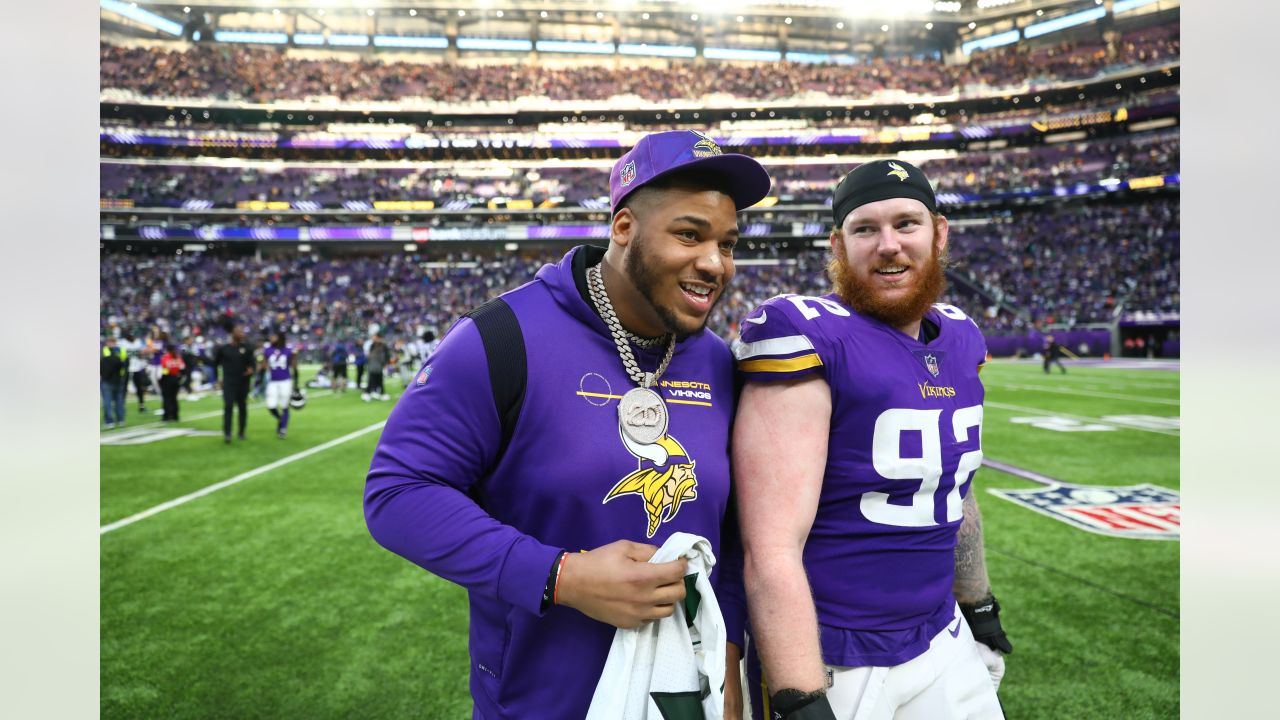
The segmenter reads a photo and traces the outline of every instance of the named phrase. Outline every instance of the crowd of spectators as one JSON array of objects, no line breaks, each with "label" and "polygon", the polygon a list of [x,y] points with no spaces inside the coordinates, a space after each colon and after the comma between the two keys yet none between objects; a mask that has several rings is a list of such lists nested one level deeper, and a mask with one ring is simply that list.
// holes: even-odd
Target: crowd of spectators
[{"label": "crowd of spectators", "polygon": [[954,272],[962,275],[981,289],[986,297],[1021,311],[994,318],[983,327],[989,331],[1026,330],[1031,323],[1070,326],[1111,321],[1120,307],[1127,311],[1177,312],[1180,306],[1180,205],[1177,196],[1130,204],[1067,204],[1001,214],[982,224],[953,224],[950,245]]},{"label": "crowd of spectators", "polygon": [[[221,337],[225,319],[233,319],[260,333],[279,328],[314,351],[339,340],[364,339],[375,324],[391,339],[416,337],[425,328],[441,333],[463,312],[504,291],[530,280],[540,266],[559,257],[562,247],[518,254],[499,252],[441,254],[431,258],[408,253],[342,258],[307,254],[288,259],[221,258],[202,252],[149,257],[106,251],[100,261],[100,326],[137,330],[157,326],[176,337]],[[1166,312],[1179,309],[1179,204],[1175,197],[1132,204],[1083,204],[999,214],[982,223],[954,223],[950,245],[952,283],[944,299],[964,309],[990,334],[1020,333],[1045,324],[1070,326],[1111,321],[1117,308]],[[741,260],[763,256],[778,259],[778,264],[739,263],[735,281],[713,313],[709,327],[726,338],[736,337],[739,320],[757,303],[782,292],[817,295],[829,290],[825,270],[827,250],[783,251],[774,249],[738,255]]]},{"label": "crowd of spectators", "polygon": [[[468,177],[446,168],[424,169],[337,167],[262,170],[251,166],[239,168],[189,165],[143,165],[102,163],[100,181],[102,199],[129,199],[136,207],[179,206],[190,199],[211,202],[216,207],[232,207],[246,201],[309,201],[327,208],[339,208],[350,202],[430,200],[441,206],[459,200],[475,205],[496,198],[530,199],[535,206],[549,204],[575,206],[600,198],[607,189],[607,168],[552,168],[540,170],[515,170],[508,176]],[[1178,172],[1180,159],[1178,134],[1162,134],[964,154],[958,157],[921,162],[940,192],[985,194],[1070,187],[1080,183],[1096,184],[1108,178],[1122,179]],[[775,183],[772,193],[787,203],[823,203],[829,201],[831,188],[850,166],[816,165],[773,165],[768,168]]]},{"label": "crowd of spectators", "polygon": [[809,96],[873,98],[886,92],[916,95],[971,95],[993,88],[1087,79],[1118,67],[1170,61],[1180,54],[1177,24],[1130,32],[1111,43],[1064,43],[1048,46],[1016,46],[975,53],[966,64],[948,65],[939,60],[904,57],[871,59],[855,64],[673,62],[665,68],[646,67],[644,72],[615,65],[586,64],[565,68],[521,64],[471,65],[385,61],[365,55],[349,60],[299,58],[282,49],[228,45],[196,45],[185,50],[100,44],[101,88],[130,91],[144,97],[195,98],[257,102],[333,98],[343,102],[423,100],[454,103],[509,102],[524,97],[587,101],[629,96],[656,102],[724,95],[761,101]]}]

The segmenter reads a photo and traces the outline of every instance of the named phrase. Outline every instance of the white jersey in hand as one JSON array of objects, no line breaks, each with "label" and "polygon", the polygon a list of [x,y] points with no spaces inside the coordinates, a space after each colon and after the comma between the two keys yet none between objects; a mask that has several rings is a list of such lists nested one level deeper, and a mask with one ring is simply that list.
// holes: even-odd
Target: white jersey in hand
[{"label": "white jersey in hand", "polygon": [[651,563],[669,562],[683,556],[688,559],[685,601],[677,604],[672,616],[647,623],[639,628],[617,630],[586,720],[662,720],[669,717],[700,717],[706,720],[723,719],[726,634],[724,621],[709,579],[710,572],[716,561],[708,540],[700,536],[679,532],[670,537],[651,559]]}]

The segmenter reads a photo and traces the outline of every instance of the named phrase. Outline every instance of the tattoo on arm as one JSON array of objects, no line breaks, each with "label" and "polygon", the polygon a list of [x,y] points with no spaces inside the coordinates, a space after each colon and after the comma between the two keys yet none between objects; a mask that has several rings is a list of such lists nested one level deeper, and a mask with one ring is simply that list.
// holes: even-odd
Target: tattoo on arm
[{"label": "tattoo on arm", "polygon": [[991,595],[990,583],[985,563],[981,517],[973,489],[963,501],[963,518],[958,533],[955,554],[955,575],[953,591],[957,601],[961,603],[976,603]]}]

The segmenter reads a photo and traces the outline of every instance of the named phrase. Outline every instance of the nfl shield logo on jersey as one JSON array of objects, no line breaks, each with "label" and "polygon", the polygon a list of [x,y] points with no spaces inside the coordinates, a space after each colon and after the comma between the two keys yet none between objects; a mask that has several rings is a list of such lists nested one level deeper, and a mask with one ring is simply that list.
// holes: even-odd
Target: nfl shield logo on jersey
[{"label": "nfl shield logo on jersey", "polygon": [[922,357],[926,367],[933,377],[937,377],[940,373],[937,357],[932,354],[926,354]]},{"label": "nfl shield logo on jersey", "polygon": [[1176,491],[1150,484],[1125,487],[1102,487],[1059,484],[1041,488],[1020,490],[988,490],[993,494],[1083,530],[1108,536],[1155,540],[1180,540],[1180,494]]},{"label": "nfl shield logo on jersey", "polygon": [[629,161],[621,168],[619,180],[622,186],[629,186],[636,178],[637,173],[635,163],[634,161]]}]

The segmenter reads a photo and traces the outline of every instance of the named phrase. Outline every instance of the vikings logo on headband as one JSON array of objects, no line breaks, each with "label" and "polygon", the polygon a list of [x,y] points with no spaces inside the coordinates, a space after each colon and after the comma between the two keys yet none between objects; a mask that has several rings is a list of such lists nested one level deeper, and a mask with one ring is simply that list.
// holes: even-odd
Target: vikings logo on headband
[{"label": "vikings logo on headband", "polygon": [[895,198],[906,198],[918,200],[931,212],[936,212],[936,197],[933,189],[922,170],[907,162],[899,160],[877,160],[860,165],[848,173],[834,190],[832,205],[833,219],[837,227],[841,226],[848,215],[858,207],[870,203]]}]

